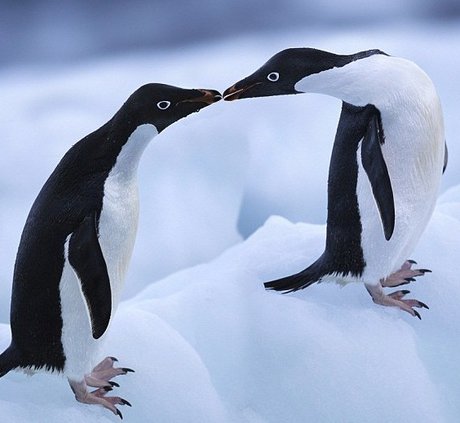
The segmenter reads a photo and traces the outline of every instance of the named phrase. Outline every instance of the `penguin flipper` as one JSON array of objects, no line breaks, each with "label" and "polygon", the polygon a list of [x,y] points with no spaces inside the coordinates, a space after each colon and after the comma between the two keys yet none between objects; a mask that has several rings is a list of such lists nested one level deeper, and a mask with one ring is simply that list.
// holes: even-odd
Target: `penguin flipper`
[{"label": "penguin flipper", "polygon": [[68,256],[69,262],[75,271],[80,281],[83,293],[90,313],[93,339],[97,339],[101,337],[107,329],[111,315],[112,303],[110,282],[106,263],[99,243],[96,225],[96,217],[94,212],[90,215],[85,217],[79,226],[72,234],[69,241]]},{"label": "penguin flipper", "polygon": [[395,224],[395,210],[393,192],[387,167],[382,153],[381,146],[384,142],[383,135],[383,130],[381,126],[381,122],[378,114],[372,114],[367,127],[361,146],[361,156],[362,164],[371,184],[373,195],[377,205],[383,225],[384,233],[386,240],[390,239],[393,233]]}]

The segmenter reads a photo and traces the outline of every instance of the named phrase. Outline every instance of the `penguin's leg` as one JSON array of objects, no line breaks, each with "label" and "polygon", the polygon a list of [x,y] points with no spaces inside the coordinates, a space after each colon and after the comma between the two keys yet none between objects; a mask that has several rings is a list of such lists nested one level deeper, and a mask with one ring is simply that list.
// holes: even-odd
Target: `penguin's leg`
[{"label": "penguin's leg", "polygon": [[134,370],[127,368],[115,368],[114,363],[118,361],[115,357],[107,357],[98,364],[93,370],[90,374],[85,375],[85,380],[87,385],[89,386],[101,388],[107,386],[116,387],[120,386],[115,382],[111,381],[112,378],[119,375],[124,375],[130,372],[134,372]]},{"label": "penguin's leg", "polygon": [[365,284],[367,290],[375,303],[380,305],[387,306],[397,307],[420,319],[421,317],[417,310],[414,310],[414,307],[423,308],[429,308],[427,305],[420,301],[413,299],[403,299],[404,296],[411,292],[407,290],[400,290],[389,294],[385,294],[381,283],[375,285],[369,284]]},{"label": "penguin's leg", "polygon": [[382,280],[381,285],[384,287],[395,287],[407,284],[411,282],[415,281],[415,277],[422,276],[427,273],[432,271],[428,269],[412,269],[412,265],[417,264],[414,260],[407,260],[402,266],[399,270],[393,273],[386,278]]},{"label": "penguin's leg", "polygon": [[95,390],[91,392],[88,391],[88,387],[84,379],[81,381],[76,381],[69,379],[68,380],[71,388],[75,395],[76,400],[82,403],[89,404],[94,404],[101,405],[111,411],[116,415],[123,419],[121,412],[116,408],[116,405],[125,405],[132,406],[129,402],[122,398],[118,397],[108,397],[104,396],[113,388],[109,387],[102,387]]}]

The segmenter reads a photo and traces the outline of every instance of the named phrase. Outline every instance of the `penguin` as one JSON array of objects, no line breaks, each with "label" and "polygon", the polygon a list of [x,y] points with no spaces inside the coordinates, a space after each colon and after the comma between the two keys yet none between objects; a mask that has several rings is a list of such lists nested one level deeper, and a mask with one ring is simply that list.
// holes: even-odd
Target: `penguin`
[{"label": "penguin", "polygon": [[406,259],[413,250],[433,213],[442,175],[447,165],[447,148],[444,137],[443,116],[440,101],[433,83],[424,71],[414,63],[405,59],[391,56],[377,49],[342,55],[311,48],[289,48],[276,54],[254,73],[231,86],[223,94],[225,100],[303,93],[318,93],[333,96],[343,101],[329,168],[327,226],[324,253],[307,268],[295,274],[265,283],[266,289],[289,292],[305,288],[316,282],[333,281],[343,284],[354,282],[363,283],[376,304],[397,307],[420,319],[420,313],[414,308],[429,308],[423,302],[405,297],[410,291],[400,290],[387,294],[382,288],[404,285],[427,273],[428,269],[413,269],[415,261]]},{"label": "penguin", "polygon": [[[114,367],[115,357],[107,357],[98,364],[94,362],[117,306],[135,241],[138,218],[138,193],[136,176],[139,160],[149,142],[171,124],[221,99],[221,95],[216,90],[184,89],[164,84],[150,83],[138,88],[107,123],[82,139],[69,149],[45,183],[32,206],[20,239],[14,270],[10,315],[11,323],[11,344],[0,356],[0,377],[14,369],[21,369],[27,372],[45,371],[65,374],[78,402],[101,405],[123,418],[116,405],[131,405],[120,397],[105,396],[118,383],[110,381],[115,376],[128,373],[132,369]],[[90,393],[88,386],[97,388]]]}]

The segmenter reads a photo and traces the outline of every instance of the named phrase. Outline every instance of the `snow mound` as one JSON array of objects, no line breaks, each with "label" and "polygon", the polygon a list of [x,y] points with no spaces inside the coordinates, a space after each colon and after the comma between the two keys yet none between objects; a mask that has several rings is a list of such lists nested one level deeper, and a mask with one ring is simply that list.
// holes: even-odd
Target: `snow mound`
[{"label": "snow mound", "polygon": [[[375,306],[362,285],[318,284],[296,294],[286,295],[265,291],[262,281],[300,270],[316,258],[323,248],[325,233],[323,225],[293,224],[280,217],[272,217],[249,239],[233,247],[211,262],[178,272],[146,288],[132,299],[121,304],[107,336],[105,353],[119,357],[121,365],[133,367],[137,372],[117,379],[121,386],[116,392],[131,401],[133,409],[123,408],[126,421],[165,422],[301,422],[306,421],[339,422],[364,421],[380,422],[414,420],[421,422],[454,422],[460,411],[457,400],[460,393],[458,350],[458,331],[460,288],[453,263],[460,262],[458,240],[460,236],[460,185],[439,203],[434,216],[413,257],[434,271],[411,284],[413,295],[429,304],[431,310],[424,310],[420,321],[398,310]],[[116,419],[105,410],[76,403],[65,381],[58,376],[36,375],[30,378],[22,374],[9,373],[0,383],[0,408],[9,421],[61,422],[64,415],[69,422],[112,421]],[[7,346],[9,335],[7,325],[1,325],[0,346]]]}]

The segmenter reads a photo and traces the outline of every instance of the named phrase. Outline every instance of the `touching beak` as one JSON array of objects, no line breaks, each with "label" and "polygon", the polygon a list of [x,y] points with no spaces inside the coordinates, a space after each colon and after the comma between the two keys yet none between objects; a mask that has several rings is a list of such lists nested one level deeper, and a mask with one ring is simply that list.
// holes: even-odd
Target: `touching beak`
[{"label": "touching beak", "polygon": [[237,88],[236,85],[238,84],[236,84],[229,88],[224,91],[223,95],[223,99],[226,101],[231,101],[239,99],[242,94],[253,87],[260,84],[260,82],[256,82],[256,83],[241,88]]},{"label": "touching beak", "polygon": [[201,92],[203,94],[202,96],[184,100],[181,102],[203,103],[207,104],[205,105],[210,105],[222,99],[222,95],[218,91],[214,90],[204,89],[198,89],[197,91]]}]

